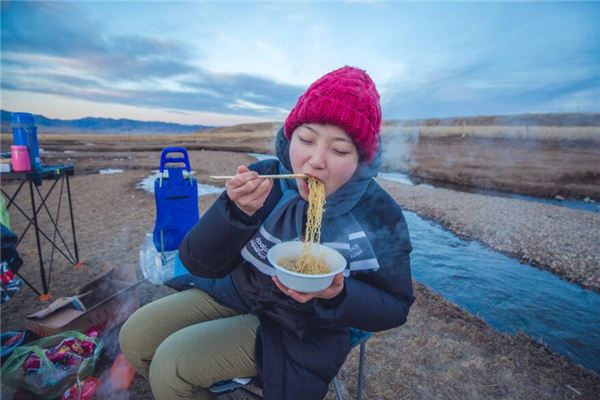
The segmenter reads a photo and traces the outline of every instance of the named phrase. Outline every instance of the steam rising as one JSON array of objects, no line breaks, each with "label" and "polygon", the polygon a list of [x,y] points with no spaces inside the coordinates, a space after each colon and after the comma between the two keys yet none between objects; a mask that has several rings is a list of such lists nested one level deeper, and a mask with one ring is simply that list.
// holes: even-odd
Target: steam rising
[{"label": "steam rising", "polygon": [[414,146],[418,145],[419,139],[419,126],[410,125],[400,122],[395,122],[382,128],[382,140],[383,152],[382,157],[383,163],[381,168],[385,171],[389,171],[409,173],[416,163],[412,155],[412,150]]}]

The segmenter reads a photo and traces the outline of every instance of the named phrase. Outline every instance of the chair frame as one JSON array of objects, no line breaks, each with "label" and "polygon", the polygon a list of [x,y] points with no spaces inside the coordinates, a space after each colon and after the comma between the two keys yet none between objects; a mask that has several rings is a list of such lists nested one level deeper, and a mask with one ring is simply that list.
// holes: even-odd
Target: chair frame
[{"label": "chair frame", "polygon": [[[362,400],[364,388],[364,367],[366,355],[366,343],[373,333],[363,331],[358,337],[353,337],[354,341],[351,345],[352,348],[360,344],[357,386],[357,400]],[[241,383],[234,380],[230,380],[216,383],[209,388],[210,391],[218,396],[240,390],[254,398],[259,399],[263,397],[245,387],[252,383],[252,380],[247,383]],[[337,400],[343,400],[343,394],[342,385],[340,380],[337,375],[333,380]]]}]

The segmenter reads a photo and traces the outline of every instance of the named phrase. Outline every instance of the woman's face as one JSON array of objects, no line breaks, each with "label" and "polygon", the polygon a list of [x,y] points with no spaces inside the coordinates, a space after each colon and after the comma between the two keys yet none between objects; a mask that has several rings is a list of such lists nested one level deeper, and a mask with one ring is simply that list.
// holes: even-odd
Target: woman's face
[{"label": "woman's face", "polygon": [[[316,177],[324,183],[327,197],[332,194],[346,183],[353,175],[358,165],[359,155],[357,148],[348,134],[342,129],[334,125],[327,125],[312,123],[302,125],[293,132],[289,149],[293,172],[306,174]],[[306,179],[296,179],[301,197],[308,201],[308,187]]]}]

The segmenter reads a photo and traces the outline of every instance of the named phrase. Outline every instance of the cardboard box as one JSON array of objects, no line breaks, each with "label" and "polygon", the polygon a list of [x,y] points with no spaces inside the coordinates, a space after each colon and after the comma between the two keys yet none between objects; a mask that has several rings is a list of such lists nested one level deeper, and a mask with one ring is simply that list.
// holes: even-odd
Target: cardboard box
[{"label": "cardboard box", "polygon": [[26,317],[25,324],[27,329],[41,336],[53,335],[66,330],[77,330],[82,332],[92,327],[99,327],[103,332],[109,330],[123,322],[140,306],[137,291],[137,287],[142,281],[136,283],[119,280],[115,276],[114,269],[107,273],[78,289],[74,296],[60,298],[47,307]]}]

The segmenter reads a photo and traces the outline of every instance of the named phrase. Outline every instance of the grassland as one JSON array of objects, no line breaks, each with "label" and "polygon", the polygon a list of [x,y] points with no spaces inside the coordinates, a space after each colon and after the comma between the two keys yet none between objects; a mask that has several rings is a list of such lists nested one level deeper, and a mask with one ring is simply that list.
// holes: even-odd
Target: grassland
[{"label": "grassland", "polygon": [[[417,298],[406,325],[398,329],[378,333],[368,343],[366,399],[596,399],[600,389],[600,376],[556,354],[524,335],[509,336],[496,332],[479,319],[462,311],[425,287],[415,282]],[[191,163],[201,183],[213,183],[206,176],[234,172],[236,165],[254,162],[245,152],[273,153],[274,136],[279,123],[218,128],[213,131],[187,135],[93,135],[77,133],[39,134],[43,161],[48,164],[75,163],[76,173],[71,182],[80,254],[87,267],[79,271],[59,261],[53,273],[52,293],[55,297],[72,295],[74,288],[115,267],[125,279],[139,279],[139,249],[145,233],[152,231],[155,214],[154,197],[135,186],[157,168],[161,149],[167,146],[183,145],[190,150]],[[574,198],[595,193],[600,184],[600,148],[597,144],[597,127],[573,140],[573,127],[550,126],[542,135],[522,137],[511,134],[516,128],[531,132],[532,127],[487,125],[478,120],[472,124],[440,126],[433,123],[397,131],[394,122],[386,122],[383,134],[385,167],[403,169],[416,177],[536,194],[569,192]],[[473,209],[485,214],[502,208],[501,215],[512,215],[510,201],[495,202],[493,198],[482,199],[475,195],[449,196],[439,191],[407,186],[390,188],[390,192],[402,204],[435,218],[440,216],[450,227],[462,225],[464,235],[472,231],[474,240],[481,225],[492,233],[499,226],[486,226],[490,218],[470,223],[469,218],[478,218]],[[42,306],[31,291],[24,287],[2,310],[2,330],[21,329],[24,316]],[[531,212],[522,219],[535,221],[549,217],[561,228],[538,233],[544,238],[537,248],[546,243],[566,243],[570,237],[553,206],[541,206],[545,213]],[[33,284],[40,285],[34,238],[30,233],[19,246],[25,262],[22,272]],[[341,372],[346,396],[355,396],[357,351],[350,355]],[[147,399],[152,397],[148,383],[137,376],[128,393],[121,393],[122,398]],[[148,302],[172,292],[164,287],[141,285],[141,302]],[[16,231],[22,231],[28,222],[11,209],[11,223]],[[215,199],[214,195],[199,198],[200,209],[203,214]],[[105,168],[124,169],[121,174],[99,175],[98,171]],[[2,134],[2,148],[5,152],[10,143],[10,134]],[[525,243],[515,231],[510,243]],[[14,189],[16,184],[2,181],[3,188]],[[58,205],[52,198],[48,207],[52,209]],[[593,218],[581,211],[581,218]],[[230,399],[240,399],[244,396],[232,395]],[[523,211],[538,207],[519,207]],[[335,399],[332,391],[326,399]]]}]

